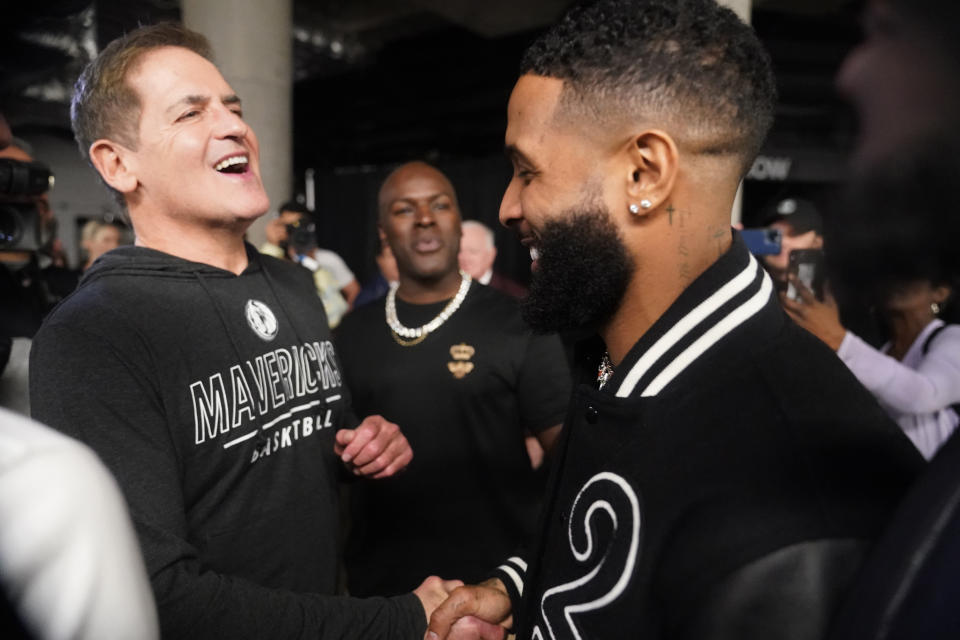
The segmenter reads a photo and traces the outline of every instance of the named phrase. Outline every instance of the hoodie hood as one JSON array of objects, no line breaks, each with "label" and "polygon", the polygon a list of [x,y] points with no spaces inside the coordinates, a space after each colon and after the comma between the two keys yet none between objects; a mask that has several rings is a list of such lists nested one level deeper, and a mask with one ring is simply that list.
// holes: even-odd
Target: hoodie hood
[{"label": "hoodie hood", "polygon": [[[179,279],[194,279],[200,276],[204,278],[227,278],[238,277],[234,273],[208,264],[187,260],[156,250],[144,247],[131,245],[117,248],[104,254],[83,275],[79,284],[81,288],[101,278],[114,276],[147,275],[155,277]],[[243,273],[253,273],[261,270],[260,254],[249,244],[245,243],[248,265]]]}]

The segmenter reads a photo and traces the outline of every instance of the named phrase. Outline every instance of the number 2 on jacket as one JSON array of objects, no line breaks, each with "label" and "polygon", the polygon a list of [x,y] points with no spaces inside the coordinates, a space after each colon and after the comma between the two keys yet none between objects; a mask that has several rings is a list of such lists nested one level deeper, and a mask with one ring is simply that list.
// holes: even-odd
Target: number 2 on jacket
[{"label": "number 2 on jacket", "polygon": [[[576,560],[588,570],[578,579],[548,589],[541,598],[540,613],[548,635],[545,637],[540,625],[535,626],[532,635],[533,640],[558,640],[564,636],[582,640],[575,619],[577,614],[599,609],[611,603],[625,591],[638,559],[641,525],[639,501],[634,490],[624,478],[611,472],[600,472],[586,482],[577,495],[570,512],[568,535],[571,552]],[[606,540],[600,540],[602,531],[607,531]],[[570,637],[563,631],[564,627],[569,629]]]}]

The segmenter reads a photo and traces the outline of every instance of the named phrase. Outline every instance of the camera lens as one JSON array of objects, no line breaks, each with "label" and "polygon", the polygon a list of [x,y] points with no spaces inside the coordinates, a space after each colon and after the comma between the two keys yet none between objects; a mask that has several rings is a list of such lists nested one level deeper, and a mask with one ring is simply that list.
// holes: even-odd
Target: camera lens
[{"label": "camera lens", "polygon": [[37,162],[24,162],[3,158],[0,162],[0,194],[11,196],[26,195],[37,195],[47,192],[53,185],[54,177],[46,166]]},{"label": "camera lens", "polygon": [[17,210],[7,206],[0,205],[0,249],[6,249],[16,246],[23,234],[23,225],[20,215]]}]

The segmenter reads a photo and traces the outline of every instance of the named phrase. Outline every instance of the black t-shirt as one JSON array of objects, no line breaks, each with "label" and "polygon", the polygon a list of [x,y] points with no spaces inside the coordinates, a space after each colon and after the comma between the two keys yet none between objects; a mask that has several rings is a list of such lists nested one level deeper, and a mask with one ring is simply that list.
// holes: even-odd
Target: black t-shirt
[{"label": "black t-shirt", "polygon": [[[348,315],[335,336],[342,367],[358,415],[380,414],[401,426],[414,451],[413,461],[401,475],[387,480],[357,483],[351,489],[352,529],[347,544],[348,584],[352,595],[401,593],[416,586],[429,574],[474,581],[533,532],[543,486],[530,466],[523,440],[526,430],[533,433],[561,423],[569,397],[569,375],[560,341],[556,336],[535,336],[520,317],[516,302],[499,292],[474,282],[462,306],[442,325],[419,344],[401,347],[386,324],[382,299]],[[448,302],[414,306],[397,299],[399,321],[410,328],[432,321]]]}]

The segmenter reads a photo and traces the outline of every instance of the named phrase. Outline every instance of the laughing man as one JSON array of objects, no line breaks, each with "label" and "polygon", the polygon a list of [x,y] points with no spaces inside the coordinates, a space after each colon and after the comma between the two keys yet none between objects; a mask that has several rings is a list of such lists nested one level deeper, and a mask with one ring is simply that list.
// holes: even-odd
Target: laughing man
[{"label": "laughing man", "polygon": [[397,426],[375,415],[358,424],[352,413],[321,305],[306,270],[259,254],[243,241],[243,233],[269,206],[260,176],[257,138],[242,116],[241,101],[214,66],[205,38],[173,24],[137,29],[106,47],[77,80],[71,120],[81,150],[130,216],[137,245],[108,252],[85,276],[78,290],[53,312],[34,340],[31,365],[31,393],[36,418],[91,445],[117,477],[130,508],[151,579],[164,637],[297,638],[419,638],[432,604],[445,587],[437,578],[426,582],[413,594],[387,599],[358,600],[332,596],[337,584],[337,477],[346,471],[368,478],[389,477],[410,462],[412,451]]}]

